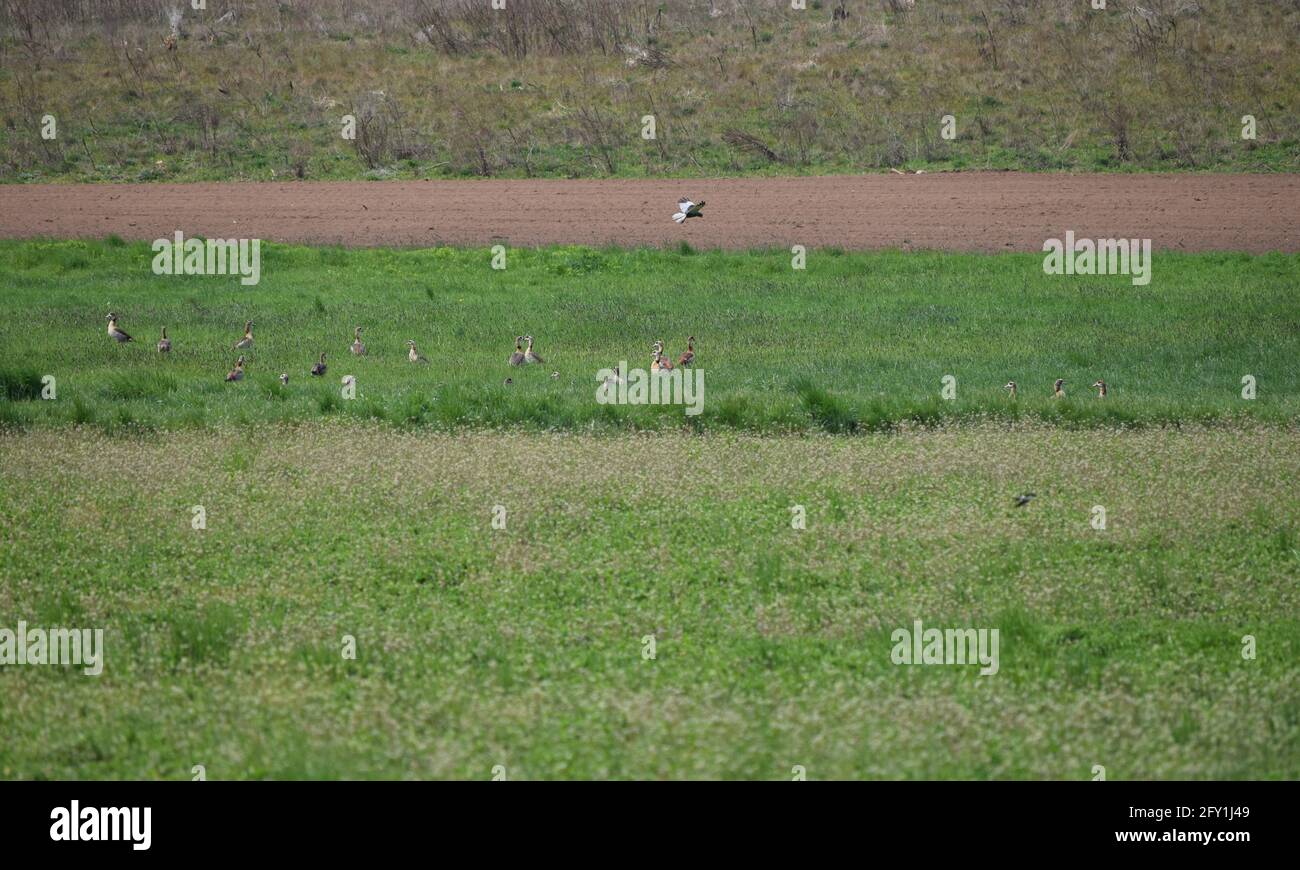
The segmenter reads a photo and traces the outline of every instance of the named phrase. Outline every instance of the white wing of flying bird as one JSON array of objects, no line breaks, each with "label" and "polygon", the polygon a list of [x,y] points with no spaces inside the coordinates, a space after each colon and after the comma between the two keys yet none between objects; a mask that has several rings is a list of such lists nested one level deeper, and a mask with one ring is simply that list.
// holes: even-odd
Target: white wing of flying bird
[{"label": "white wing of flying bird", "polygon": [[679,211],[673,215],[673,220],[680,224],[684,222],[690,212],[694,208],[695,203],[686,199],[681,199],[678,204]]}]

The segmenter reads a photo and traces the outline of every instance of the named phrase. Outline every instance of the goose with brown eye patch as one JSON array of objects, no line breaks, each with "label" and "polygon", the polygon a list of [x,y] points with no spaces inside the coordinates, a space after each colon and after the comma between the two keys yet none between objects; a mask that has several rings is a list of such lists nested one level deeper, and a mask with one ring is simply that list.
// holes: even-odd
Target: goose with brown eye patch
[{"label": "goose with brown eye patch", "polygon": [[1017,386],[1016,382],[1012,380],[1005,384],[1003,388],[1009,392],[1009,398],[1013,400],[1017,399]]},{"label": "goose with brown eye patch", "polygon": [[1107,396],[1108,390],[1105,380],[1099,379],[1090,387],[1097,389],[1099,398],[1104,398]]},{"label": "goose with brown eye patch", "polygon": [[354,341],[350,348],[351,352],[355,355],[366,355],[366,348],[361,339],[361,327],[357,326],[354,330]]},{"label": "goose with brown eye patch", "polygon": [[1064,379],[1058,379],[1054,382],[1053,389],[1053,398],[1060,399],[1066,397],[1063,389]]},{"label": "goose with brown eye patch", "polygon": [[525,356],[522,345],[524,336],[517,336],[516,341],[515,350],[509,358],[508,364],[512,366],[518,366],[524,364],[525,360]]},{"label": "goose with brown eye patch", "polygon": [[160,353],[169,353],[171,349],[171,342],[167,335],[166,327],[164,325],[161,329],[161,337],[157,344],[157,351]]},{"label": "goose with brown eye patch", "polygon": [[319,357],[319,361],[313,365],[310,371],[310,375],[319,377],[324,375],[326,372],[326,356],[325,352],[322,352]]},{"label": "goose with brown eye patch", "polygon": [[534,352],[533,348],[534,344],[534,338],[530,335],[524,336],[527,343],[527,347],[525,353],[525,362],[529,364],[539,364],[544,362],[544,359]]},{"label": "goose with brown eye patch", "polygon": [[117,343],[123,343],[132,342],[133,338],[118,326],[118,314],[110,312],[107,316],[107,335]]},{"label": "goose with brown eye patch", "polygon": [[253,321],[249,319],[246,323],[243,337],[234,345],[234,349],[248,349],[252,347],[254,343],[252,331]]},{"label": "goose with brown eye patch", "polygon": [[241,381],[244,377],[244,373],[245,357],[241,355],[238,359],[233,369],[226,375],[225,380],[228,382],[234,382]]},{"label": "goose with brown eye patch", "polygon": [[407,342],[409,348],[408,353],[408,360],[412,363],[429,363],[428,359],[417,351],[416,345],[414,341],[408,339]]}]

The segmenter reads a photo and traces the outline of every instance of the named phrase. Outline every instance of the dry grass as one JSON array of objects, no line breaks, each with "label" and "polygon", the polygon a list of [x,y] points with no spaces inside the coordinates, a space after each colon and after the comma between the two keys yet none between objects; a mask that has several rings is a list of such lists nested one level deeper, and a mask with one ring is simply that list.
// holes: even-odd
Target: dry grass
[{"label": "dry grass", "polygon": [[[1296,36],[1300,12],[1293,3],[1149,0],[1141,6],[1114,0],[1103,13],[1074,0],[975,0],[907,5],[856,0],[847,20],[833,20],[831,3],[811,2],[806,12],[759,0],[576,0],[566,3],[513,0],[501,14],[478,1],[391,0],[377,3],[210,0],[208,11],[183,14],[175,51],[168,49],[171,1],[144,0],[40,6],[10,1],[0,15],[1,178],[115,180],[493,176],[656,175],[862,171],[888,167],[1066,169],[1298,169]],[[48,112],[60,119],[59,139],[40,139],[40,118]],[[1240,118],[1249,112],[1258,119],[1258,140],[1242,141]],[[349,112],[359,119],[356,141],[341,139],[341,117]],[[957,139],[940,138],[940,117],[957,116]],[[641,139],[643,115],[656,115],[657,139]]]}]

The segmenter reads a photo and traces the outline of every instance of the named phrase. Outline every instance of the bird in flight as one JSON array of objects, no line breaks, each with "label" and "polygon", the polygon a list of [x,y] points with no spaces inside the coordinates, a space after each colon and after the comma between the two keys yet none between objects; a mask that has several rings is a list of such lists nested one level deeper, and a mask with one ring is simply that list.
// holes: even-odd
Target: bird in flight
[{"label": "bird in flight", "polygon": [[702,217],[702,209],[705,205],[704,200],[697,204],[687,199],[683,198],[678,204],[679,211],[673,215],[673,220],[679,224],[683,223],[689,218]]}]

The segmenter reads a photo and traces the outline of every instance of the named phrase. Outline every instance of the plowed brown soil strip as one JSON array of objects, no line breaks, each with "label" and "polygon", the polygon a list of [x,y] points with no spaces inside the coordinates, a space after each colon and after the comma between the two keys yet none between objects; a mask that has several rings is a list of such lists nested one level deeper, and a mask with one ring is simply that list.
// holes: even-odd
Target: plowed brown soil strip
[{"label": "plowed brown soil strip", "polygon": [[[792,245],[984,251],[1041,251],[1043,241],[1073,230],[1079,238],[1151,238],[1156,249],[1263,251],[1300,251],[1300,175],[1061,175],[1006,173],[681,180],[553,180],[0,186],[0,237],[101,237],[113,232],[125,238],[152,240],[182,230],[186,235],[354,245],[514,244],[675,245],[683,239],[700,248],[742,248]],[[679,195],[708,200],[704,218],[679,226],[669,220]]]}]

